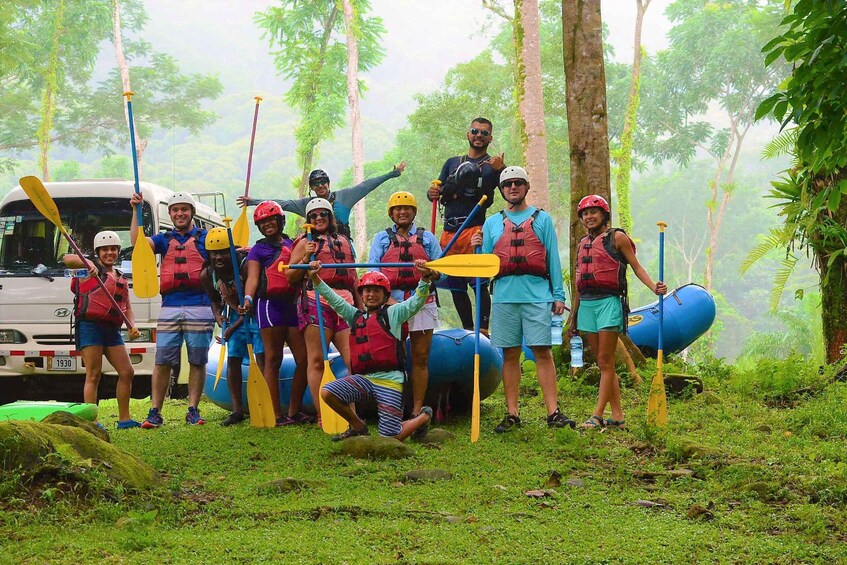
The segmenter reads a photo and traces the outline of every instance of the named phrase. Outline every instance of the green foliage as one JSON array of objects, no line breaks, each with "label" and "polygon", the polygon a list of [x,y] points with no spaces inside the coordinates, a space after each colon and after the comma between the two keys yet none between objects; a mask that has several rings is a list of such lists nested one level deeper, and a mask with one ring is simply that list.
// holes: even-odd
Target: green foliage
[{"label": "green foliage", "polygon": [[120,156],[113,156],[104,158],[100,163],[98,168],[95,174],[96,178],[108,178],[133,179],[132,163],[131,158],[127,156],[122,155]]},{"label": "green foliage", "polygon": [[56,169],[53,176],[55,181],[63,182],[64,181],[70,181],[76,179],[82,178],[81,171],[81,164],[75,160],[63,161]]},{"label": "green foliage", "polygon": [[746,341],[740,360],[779,359],[794,355],[804,356],[813,363],[822,364],[826,361],[821,322],[821,299],[819,293],[805,294],[791,309],[786,308],[774,313],[773,317],[780,326],[779,330],[758,331],[751,334]]}]

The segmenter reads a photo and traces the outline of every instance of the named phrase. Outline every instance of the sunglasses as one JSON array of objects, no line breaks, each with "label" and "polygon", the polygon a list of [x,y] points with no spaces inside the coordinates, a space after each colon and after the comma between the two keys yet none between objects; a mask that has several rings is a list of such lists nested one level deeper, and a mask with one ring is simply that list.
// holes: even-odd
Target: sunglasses
[{"label": "sunglasses", "polygon": [[319,212],[312,212],[308,214],[308,219],[313,221],[320,217],[320,218],[324,218],[324,219],[329,217],[331,213],[329,211],[323,210]]},{"label": "sunglasses", "polygon": [[479,134],[484,137],[487,137],[491,135],[491,131],[483,129],[481,130],[477,128],[472,128],[468,131],[473,135],[475,135]]},{"label": "sunglasses", "polygon": [[514,185],[519,187],[524,186],[528,183],[522,179],[515,179],[513,180],[507,180],[501,183],[501,188],[508,188]]}]

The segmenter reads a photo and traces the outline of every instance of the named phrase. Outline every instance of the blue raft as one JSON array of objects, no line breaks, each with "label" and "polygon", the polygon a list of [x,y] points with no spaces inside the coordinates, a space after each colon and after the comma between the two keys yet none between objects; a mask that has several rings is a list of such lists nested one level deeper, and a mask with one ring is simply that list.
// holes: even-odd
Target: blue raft
[{"label": "blue raft", "polygon": [[[434,332],[428,365],[429,369],[429,382],[426,403],[432,406],[446,404],[458,410],[470,405],[473,389],[474,332],[462,329],[446,329]],[[488,398],[497,388],[501,380],[502,353],[491,345],[489,340],[483,334],[480,338],[480,399]],[[226,377],[226,360],[217,390],[213,390],[220,345],[214,342],[210,349],[204,393],[210,401],[224,409],[231,410],[231,403]],[[286,348],[280,371],[280,400],[283,407],[288,404],[295,365],[293,358]],[[340,356],[335,350],[331,350],[329,357],[331,367],[336,378],[347,376],[347,370]],[[243,386],[243,405],[247,406],[246,387],[248,364],[246,360],[242,364]],[[407,339],[407,373],[411,366],[410,345]],[[312,407],[312,399],[307,389],[303,404]]]}]

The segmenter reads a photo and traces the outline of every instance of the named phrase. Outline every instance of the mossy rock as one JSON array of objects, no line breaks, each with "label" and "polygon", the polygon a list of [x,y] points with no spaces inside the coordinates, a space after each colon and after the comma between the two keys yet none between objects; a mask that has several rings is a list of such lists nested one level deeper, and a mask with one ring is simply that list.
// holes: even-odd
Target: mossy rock
[{"label": "mossy rock", "polygon": [[259,485],[258,490],[261,493],[265,493],[269,494],[308,491],[327,485],[325,482],[319,481],[301,479],[297,479],[292,477],[288,477],[267,482]]},{"label": "mossy rock", "polygon": [[707,391],[702,394],[701,398],[703,403],[707,405],[718,405],[722,402],[719,396],[715,393],[711,391]]},{"label": "mossy rock", "polygon": [[683,394],[689,387],[694,393],[699,394],[703,392],[703,384],[702,379],[694,375],[682,374],[668,373],[663,375],[666,390],[669,395],[676,396]]},{"label": "mossy rock", "polygon": [[686,439],[681,439],[673,445],[668,446],[669,451],[676,455],[677,459],[684,461],[691,459],[703,459],[714,458],[720,456],[720,451],[714,448]]},{"label": "mossy rock", "polygon": [[92,422],[80,418],[69,412],[63,411],[59,411],[51,414],[41,421],[41,423],[62,425],[79,428],[92,434],[106,442],[110,442],[110,438],[109,433]]},{"label": "mossy rock", "polygon": [[413,449],[394,438],[374,436],[358,436],[347,439],[342,442],[342,454],[359,459],[387,460],[385,459],[401,459],[409,457],[414,454]]},{"label": "mossy rock", "polygon": [[447,471],[439,469],[418,469],[407,472],[405,475],[405,480],[413,482],[428,482],[448,480],[452,479],[453,475]]},{"label": "mossy rock", "polygon": [[430,430],[422,441],[422,443],[433,444],[441,444],[456,440],[456,435],[452,432],[442,428],[434,428]]},{"label": "mossy rock", "polygon": [[7,471],[17,470],[32,476],[41,474],[45,468],[54,467],[58,464],[65,468],[95,468],[113,480],[132,490],[142,490],[153,486],[157,481],[156,471],[137,457],[102,440],[80,427],[29,421],[0,422],[0,469]]}]

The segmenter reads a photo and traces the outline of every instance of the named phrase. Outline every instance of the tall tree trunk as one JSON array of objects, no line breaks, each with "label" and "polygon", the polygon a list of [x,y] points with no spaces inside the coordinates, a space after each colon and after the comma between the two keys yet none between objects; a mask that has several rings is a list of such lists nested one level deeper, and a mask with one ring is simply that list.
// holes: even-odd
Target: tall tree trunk
[{"label": "tall tree trunk", "polygon": [[[358,70],[359,62],[357,37],[353,0],[343,0],[343,9],[346,29],[347,51],[347,92],[352,134],[352,154],[354,183],[358,184],[364,181],[364,155],[359,104],[359,91]],[[360,255],[365,252],[367,242],[366,213],[364,198],[354,206],[355,244]]]},{"label": "tall tree trunk", "polygon": [[[521,22],[522,39],[519,43],[520,50],[517,52],[520,57],[519,71],[522,81],[522,95],[517,101],[524,126],[523,131],[525,138],[522,143],[524,150],[524,161],[533,184],[528,199],[532,205],[550,210],[550,196],[546,131],[544,117],[544,102],[542,86],[542,76],[540,46],[540,29],[538,0],[516,0],[516,20]],[[515,29],[516,37],[518,30],[517,25]]]},{"label": "tall tree trunk", "polygon": [[637,113],[639,105],[640,79],[640,69],[643,52],[641,44],[641,40],[644,16],[652,0],[636,0],[637,8],[634,37],[634,51],[631,82],[626,111],[624,126],[621,136],[621,147],[617,162],[615,181],[618,215],[620,226],[628,232],[632,234],[633,227],[630,198],[630,183],[634,132],[637,122]]},{"label": "tall tree trunk", "polygon": [[601,0],[562,0],[563,46],[569,143],[570,149],[571,208],[570,227],[570,262],[572,267],[577,254],[576,246],[584,231],[579,221],[576,210],[579,200],[588,194],[598,194],[611,201],[606,89],[602,36]]},{"label": "tall tree trunk", "polygon": [[54,26],[50,56],[44,75],[44,89],[42,95],[42,120],[37,132],[38,142],[40,150],[40,163],[42,171],[42,180],[49,181],[49,174],[48,159],[50,143],[50,133],[52,129],[53,118],[55,111],[58,77],[58,62],[60,46],[60,40],[64,31],[64,11],[65,5],[64,0],[59,0],[56,6]]},{"label": "tall tree trunk", "polygon": [[[130,92],[131,88],[129,71],[124,52],[122,42],[122,34],[120,10],[120,0],[113,0],[113,41],[115,48],[116,58],[122,82],[123,92]],[[139,177],[141,178],[142,158],[148,142],[140,138],[137,128],[135,132],[136,157],[138,166]],[[124,105],[125,118],[129,125],[129,117],[126,105]]]},{"label": "tall tree trunk", "polygon": [[[837,258],[829,265],[830,256],[821,252],[816,252],[816,258],[819,266],[820,276],[820,288],[822,303],[822,318],[823,334],[826,351],[826,363],[836,363],[844,358],[847,341],[847,261],[843,255]],[[835,222],[841,225],[847,225],[847,199],[842,198],[838,208],[834,213],[824,212],[831,217],[819,219],[823,226],[826,221]],[[826,176],[826,181],[836,187],[830,190],[837,190],[838,183],[847,179],[847,169],[837,169],[831,174]]]}]

